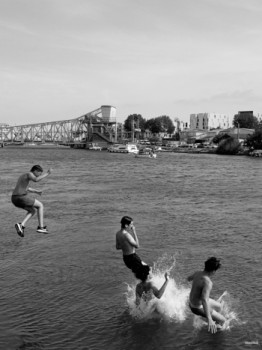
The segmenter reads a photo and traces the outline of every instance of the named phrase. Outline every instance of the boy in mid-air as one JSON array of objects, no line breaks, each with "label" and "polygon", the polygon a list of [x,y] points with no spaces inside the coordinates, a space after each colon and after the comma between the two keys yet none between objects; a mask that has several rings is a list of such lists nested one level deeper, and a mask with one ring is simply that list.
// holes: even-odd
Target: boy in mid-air
[{"label": "boy in mid-air", "polygon": [[122,249],[123,254],[123,258],[125,265],[135,273],[143,266],[146,265],[135,252],[135,249],[139,248],[139,243],[132,217],[124,216],[121,220],[121,229],[116,234],[116,249]]},{"label": "boy in mid-air", "polygon": [[36,182],[40,181],[52,173],[52,169],[48,169],[47,173],[43,174],[43,168],[39,165],[34,165],[30,171],[26,173],[21,175],[18,179],[16,186],[12,194],[11,200],[14,205],[27,211],[27,213],[24,219],[21,223],[16,223],[15,227],[19,236],[24,237],[24,232],[25,226],[27,222],[35,213],[37,211],[39,225],[36,232],[49,233],[46,227],[43,223],[43,212],[44,208],[42,203],[36,199],[30,196],[29,192],[34,193],[41,195],[43,191],[36,190],[32,188],[28,187],[30,181]]}]

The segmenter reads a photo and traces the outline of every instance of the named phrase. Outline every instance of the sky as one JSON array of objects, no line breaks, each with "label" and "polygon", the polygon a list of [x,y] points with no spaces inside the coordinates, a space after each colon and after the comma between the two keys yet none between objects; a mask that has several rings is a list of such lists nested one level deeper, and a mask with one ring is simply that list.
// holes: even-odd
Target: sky
[{"label": "sky", "polygon": [[123,122],[131,114],[141,114],[146,120],[167,114],[171,119],[178,118],[183,121],[188,121],[191,113],[215,112],[235,115],[238,111],[251,110],[262,114],[262,0],[0,0],[0,123],[16,125],[73,119],[98,108],[102,105],[111,105],[116,107],[116,117],[118,122]]}]

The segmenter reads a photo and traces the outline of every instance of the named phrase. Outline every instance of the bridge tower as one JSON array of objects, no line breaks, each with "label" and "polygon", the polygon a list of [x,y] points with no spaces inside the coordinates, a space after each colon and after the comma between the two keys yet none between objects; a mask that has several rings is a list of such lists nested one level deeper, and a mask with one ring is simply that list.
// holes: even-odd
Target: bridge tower
[{"label": "bridge tower", "polygon": [[15,126],[3,125],[0,124],[0,143],[7,144],[32,142],[37,143],[57,143],[83,147],[87,147],[87,143],[92,142],[97,142],[102,143],[105,147],[109,144],[117,141],[116,107],[108,105],[104,105],[93,111],[74,119],[63,120],[59,121],[41,123]]}]

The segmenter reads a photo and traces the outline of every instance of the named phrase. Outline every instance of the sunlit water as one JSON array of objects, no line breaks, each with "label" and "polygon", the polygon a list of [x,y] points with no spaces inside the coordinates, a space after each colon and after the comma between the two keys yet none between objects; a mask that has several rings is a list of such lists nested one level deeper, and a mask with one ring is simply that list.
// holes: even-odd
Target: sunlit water
[{"label": "sunlit water", "polygon": [[[156,159],[139,159],[129,155],[68,149],[6,149],[0,150],[1,188],[0,196],[1,234],[0,257],[1,261],[0,278],[1,284],[0,311],[0,349],[90,350],[101,349],[119,350],[152,349],[192,349],[197,350],[222,349],[262,349],[261,325],[262,305],[261,230],[262,159],[242,156],[234,157],[198,154],[160,153]],[[134,304],[136,281],[130,270],[125,267],[120,252],[115,250],[115,233],[120,227],[120,218],[127,214],[134,218],[141,246],[138,252],[142,259],[154,267],[154,281],[161,288],[166,270],[170,271],[170,282],[161,300],[153,300],[151,305],[141,305],[139,309]],[[204,262],[210,255],[222,258],[222,268],[215,274],[212,298],[218,298],[225,290],[224,312],[231,319],[226,329],[213,335],[207,332],[207,325],[191,313],[188,307],[190,284],[186,282],[187,275],[203,267]],[[37,222],[35,216],[29,222],[23,239],[16,234],[14,224],[21,221],[25,212],[13,206],[10,200],[11,193],[19,175],[39,163],[47,170],[51,166],[54,170],[51,176],[32,186],[43,189],[41,200],[45,207],[45,221],[51,233],[47,236],[36,232]]]}]

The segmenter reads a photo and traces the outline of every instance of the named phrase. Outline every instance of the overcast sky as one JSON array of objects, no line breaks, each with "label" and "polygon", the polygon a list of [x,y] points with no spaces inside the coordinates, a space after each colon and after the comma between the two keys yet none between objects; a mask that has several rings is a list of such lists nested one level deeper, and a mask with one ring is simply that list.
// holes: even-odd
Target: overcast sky
[{"label": "overcast sky", "polygon": [[76,118],[105,104],[114,105],[117,110],[116,117],[119,122],[123,122],[130,114],[137,113],[147,119],[163,115],[188,121],[190,113],[212,112],[233,114],[241,110],[253,110],[262,114],[262,0],[0,0],[0,76],[1,82],[0,89],[1,107],[0,122],[15,125]]}]

